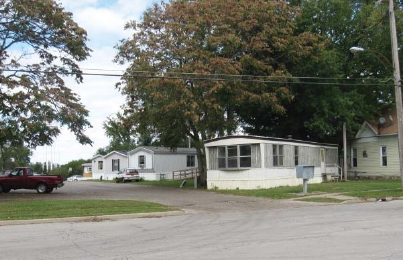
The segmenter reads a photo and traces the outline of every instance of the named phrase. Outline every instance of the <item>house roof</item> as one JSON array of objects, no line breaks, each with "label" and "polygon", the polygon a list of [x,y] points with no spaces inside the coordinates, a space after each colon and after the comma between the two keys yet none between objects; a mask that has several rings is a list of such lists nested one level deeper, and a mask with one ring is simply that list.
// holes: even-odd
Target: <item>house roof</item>
[{"label": "house roof", "polygon": [[111,156],[113,154],[118,154],[124,157],[127,157],[127,152],[123,151],[113,151],[104,156],[104,158]]},{"label": "house roof", "polygon": [[398,133],[397,114],[395,109],[387,109],[378,120],[367,121],[366,123],[371,127],[376,135],[387,135],[396,134]]},{"label": "house roof", "polygon": [[285,138],[267,137],[260,136],[246,135],[232,135],[228,136],[211,139],[205,141],[203,142],[207,144],[209,143],[227,139],[246,139],[257,140],[274,141],[288,143],[297,143],[315,145],[333,146],[338,147],[338,145],[336,144],[323,143],[319,143],[311,141],[306,141],[289,138]]},{"label": "house roof", "polygon": [[141,146],[143,147],[138,147],[128,153],[131,154],[135,153],[139,151],[144,151],[149,153],[158,154],[196,154],[196,148],[177,148],[173,149],[165,147],[145,146]]},{"label": "house roof", "polygon": [[84,163],[80,166],[87,167],[91,167],[92,165],[92,163]]}]

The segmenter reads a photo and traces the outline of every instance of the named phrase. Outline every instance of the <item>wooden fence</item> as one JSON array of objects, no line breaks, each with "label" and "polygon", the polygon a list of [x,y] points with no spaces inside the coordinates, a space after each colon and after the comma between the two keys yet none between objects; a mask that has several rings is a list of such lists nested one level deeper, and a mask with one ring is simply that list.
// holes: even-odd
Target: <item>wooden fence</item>
[{"label": "wooden fence", "polygon": [[174,180],[183,179],[194,178],[196,174],[197,176],[198,174],[198,168],[194,168],[190,169],[174,171],[172,173],[172,179]]}]

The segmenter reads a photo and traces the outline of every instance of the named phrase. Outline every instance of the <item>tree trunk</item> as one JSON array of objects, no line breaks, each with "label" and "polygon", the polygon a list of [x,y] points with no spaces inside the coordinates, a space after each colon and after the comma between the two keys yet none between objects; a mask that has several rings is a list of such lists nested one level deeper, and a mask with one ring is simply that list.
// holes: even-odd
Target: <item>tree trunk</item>
[{"label": "tree trunk", "polygon": [[202,144],[196,146],[197,155],[198,165],[199,174],[200,180],[199,179],[200,186],[204,186],[203,187],[207,186],[207,178],[206,159],[204,150],[204,146]]}]

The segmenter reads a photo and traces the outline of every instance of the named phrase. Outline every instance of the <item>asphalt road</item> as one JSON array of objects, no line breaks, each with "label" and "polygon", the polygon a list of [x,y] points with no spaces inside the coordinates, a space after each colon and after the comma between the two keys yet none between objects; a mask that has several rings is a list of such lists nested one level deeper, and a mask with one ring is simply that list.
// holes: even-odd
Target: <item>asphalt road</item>
[{"label": "asphalt road", "polygon": [[39,195],[32,191],[12,191],[8,194],[1,194],[0,199],[9,201],[25,199],[71,199],[80,198],[139,199],[162,203],[183,208],[183,214],[163,217],[115,219],[111,218],[49,223],[10,225],[0,226],[1,259],[96,259],[100,260],[121,259],[229,259],[394,259],[403,259],[403,201],[357,203],[339,204],[335,205],[307,203],[291,201],[276,201],[264,199],[222,195],[203,191],[186,190],[139,186],[81,182],[82,183],[67,183],[65,187],[50,194]]}]

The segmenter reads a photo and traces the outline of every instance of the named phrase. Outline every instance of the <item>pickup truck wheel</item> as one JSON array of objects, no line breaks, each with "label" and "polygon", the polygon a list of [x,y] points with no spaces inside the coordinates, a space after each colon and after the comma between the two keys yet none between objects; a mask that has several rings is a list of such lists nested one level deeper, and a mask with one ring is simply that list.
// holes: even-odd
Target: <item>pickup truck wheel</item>
[{"label": "pickup truck wheel", "polygon": [[0,193],[5,192],[5,189],[3,185],[1,183],[0,185]]},{"label": "pickup truck wheel", "polygon": [[48,188],[46,192],[47,193],[51,193],[53,190],[53,188]]},{"label": "pickup truck wheel", "polygon": [[43,194],[44,192],[45,194],[48,189],[47,185],[44,183],[40,183],[38,184],[36,190],[37,188],[37,193]]},{"label": "pickup truck wheel", "polygon": [[9,193],[10,191],[10,189],[8,188],[4,188],[3,191],[5,193]]}]

